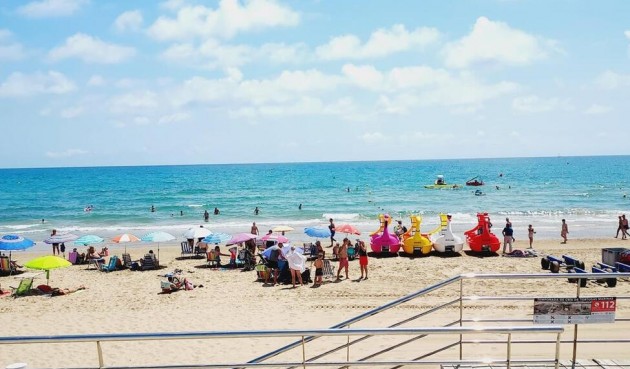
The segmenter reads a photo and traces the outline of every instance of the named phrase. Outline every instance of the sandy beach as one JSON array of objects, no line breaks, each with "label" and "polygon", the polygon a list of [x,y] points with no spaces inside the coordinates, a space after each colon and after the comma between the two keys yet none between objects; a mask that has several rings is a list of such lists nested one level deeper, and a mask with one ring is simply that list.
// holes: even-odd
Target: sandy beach
[{"label": "sandy beach", "polygon": [[[540,258],[478,257],[462,252],[460,257],[431,256],[412,259],[404,257],[370,258],[369,280],[353,281],[360,276],[358,261],[350,262],[350,279],[335,283],[330,281],[318,288],[307,286],[292,289],[290,285],[266,286],[256,280],[256,272],[205,268],[205,259],[181,259],[179,244],[172,243],[160,246],[160,270],[139,272],[127,270],[105,273],[87,269],[85,264],[51,271],[50,285],[56,287],[74,287],[85,285],[88,289],[65,296],[29,296],[17,298],[0,297],[0,325],[7,336],[134,332],[163,332],[274,329],[326,328],[366,311],[450,277],[465,273],[549,273],[540,269]],[[120,342],[103,344],[106,365],[196,364],[215,359],[222,361],[250,359],[279,347],[292,339],[219,340],[130,343]],[[16,362],[26,362],[31,367],[63,367],[94,366],[98,363],[94,343],[76,344],[0,345],[0,367]],[[575,286],[562,279],[517,281],[476,280],[465,284],[465,295],[518,295],[536,297],[575,297]],[[630,242],[611,238],[571,240],[565,245],[556,240],[537,241],[535,249],[542,254],[570,254],[584,261],[588,267],[601,259],[601,248],[630,247]],[[458,295],[458,288],[451,286],[405,304],[361,322],[355,327],[384,327],[416,312]],[[513,303],[496,301],[466,305],[465,318],[500,317],[532,319],[532,301]],[[180,268],[184,276],[203,288],[159,295],[161,275]],[[579,358],[629,359],[630,354],[616,346],[599,344],[580,347]],[[630,283],[621,281],[614,289],[592,283],[582,290],[582,296],[630,296]],[[456,311],[448,309],[405,326],[439,326],[456,318]],[[618,329],[619,324],[582,325],[581,333],[600,334],[603,327],[608,337],[626,338],[628,333]],[[336,339],[324,338],[308,345],[311,353],[331,346]],[[149,249],[146,244],[127,247],[133,259],[139,258]],[[2,290],[18,284],[20,275],[0,278]],[[630,307],[623,299],[617,306],[617,317],[629,317]],[[21,263],[43,253],[14,253],[14,257]],[[351,349],[356,359],[368,348],[364,346]],[[546,354],[538,349],[522,345],[524,352]],[[121,255],[123,246],[110,247],[111,255]],[[567,360],[570,351],[569,345],[563,345],[562,356]],[[525,241],[519,239],[514,247],[521,249],[527,248]],[[35,279],[35,285],[46,283],[45,276],[41,275]],[[565,331],[564,339],[573,336]]]}]

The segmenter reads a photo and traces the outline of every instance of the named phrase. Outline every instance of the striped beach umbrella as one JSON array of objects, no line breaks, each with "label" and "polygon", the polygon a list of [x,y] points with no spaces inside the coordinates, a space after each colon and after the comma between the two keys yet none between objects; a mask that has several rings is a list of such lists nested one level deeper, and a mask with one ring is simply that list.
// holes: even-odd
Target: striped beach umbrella
[{"label": "striped beach umbrella", "polygon": [[130,242],[139,242],[140,240],[141,239],[132,234],[126,233],[125,233],[112,238],[112,242],[119,243],[123,243],[125,244],[124,253],[126,253],[126,244]]},{"label": "striped beach umbrella", "polygon": [[59,233],[52,236],[51,236],[44,240],[43,242],[47,244],[57,244],[74,241],[75,240],[79,238],[80,237],[76,235],[71,233]]},{"label": "striped beach umbrella", "polygon": [[31,240],[18,235],[12,234],[8,234],[0,237],[0,250],[4,250],[9,251],[9,262],[11,259],[11,251],[20,250],[24,250],[31,247],[36,244]]}]

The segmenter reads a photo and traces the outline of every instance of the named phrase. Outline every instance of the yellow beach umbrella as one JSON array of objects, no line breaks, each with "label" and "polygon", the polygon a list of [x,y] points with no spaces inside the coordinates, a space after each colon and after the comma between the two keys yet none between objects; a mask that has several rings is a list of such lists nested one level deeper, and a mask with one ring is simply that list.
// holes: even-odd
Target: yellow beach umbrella
[{"label": "yellow beach umbrella", "polygon": [[49,282],[49,271],[52,269],[63,268],[72,265],[71,263],[63,258],[56,256],[48,255],[33,259],[25,263],[24,266],[31,269],[44,270],[46,271],[47,285]]},{"label": "yellow beach umbrella", "polygon": [[289,232],[294,230],[294,228],[286,225],[280,225],[282,226],[277,226],[272,229],[272,231],[277,233],[284,232]]}]

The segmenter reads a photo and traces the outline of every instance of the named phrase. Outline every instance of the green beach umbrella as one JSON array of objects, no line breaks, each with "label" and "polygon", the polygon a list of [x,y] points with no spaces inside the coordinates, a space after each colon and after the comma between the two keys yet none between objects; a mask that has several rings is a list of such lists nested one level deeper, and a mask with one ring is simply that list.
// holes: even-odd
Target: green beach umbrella
[{"label": "green beach umbrella", "polygon": [[63,268],[72,265],[71,263],[63,258],[56,256],[48,255],[33,259],[25,263],[24,266],[31,269],[44,270],[46,271],[47,285],[49,284],[49,271],[52,269]]}]

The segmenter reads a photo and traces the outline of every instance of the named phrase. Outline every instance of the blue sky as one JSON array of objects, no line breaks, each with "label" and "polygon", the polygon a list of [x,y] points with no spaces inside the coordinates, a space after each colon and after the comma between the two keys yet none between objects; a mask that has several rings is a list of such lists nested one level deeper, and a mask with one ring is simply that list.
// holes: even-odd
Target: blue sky
[{"label": "blue sky", "polygon": [[530,156],[630,154],[630,1],[537,1],[497,0],[435,1],[308,0],[136,1],[55,0],[17,1],[0,2],[0,130],[4,142],[0,147],[0,167],[35,167],[415,159]]}]

